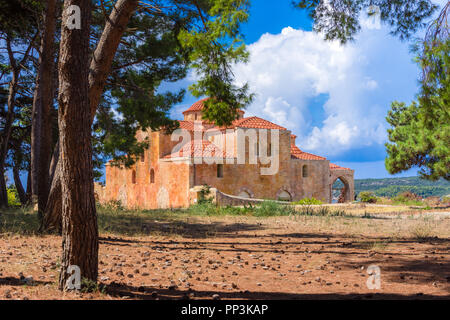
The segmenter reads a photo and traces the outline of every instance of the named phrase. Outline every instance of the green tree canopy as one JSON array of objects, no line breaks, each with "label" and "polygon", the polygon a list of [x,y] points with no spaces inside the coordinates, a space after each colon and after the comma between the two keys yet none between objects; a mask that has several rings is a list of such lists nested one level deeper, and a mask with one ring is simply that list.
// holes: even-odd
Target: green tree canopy
[{"label": "green tree canopy", "polygon": [[[247,84],[237,88],[233,83],[234,79],[231,69],[232,64],[246,60],[248,56],[240,31],[240,25],[248,19],[249,2],[237,0],[215,0],[197,1],[177,0],[168,5],[156,1],[140,3],[139,9],[129,20],[126,31],[117,50],[101,101],[97,109],[94,129],[95,163],[99,166],[107,159],[112,158],[115,164],[132,165],[147,145],[146,141],[136,141],[136,132],[140,130],[165,128],[170,131],[177,127],[178,123],[170,119],[169,112],[172,106],[183,101],[185,89],[172,92],[162,90],[164,83],[180,81],[185,78],[189,70],[196,73],[197,81],[190,88],[193,95],[215,97],[208,102],[204,117],[219,124],[229,124],[236,118],[237,110],[244,108],[251,100]],[[95,8],[93,14],[93,45],[97,42],[104,28],[106,14],[112,10],[113,2],[104,1],[102,5]]]},{"label": "green tree canopy", "polygon": [[448,28],[447,19],[450,7],[448,3],[436,21],[429,28],[425,40],[417,45],[415,49],[418,53],[417,61],[423,71],[421,82],[421,89],[415,102],[408,106],[402,102],[393,102],[386,121],[393,127],[388,130],[389,141],[386,145],[388,156],[386,160],[386,169],[393,174],[415,167],[419,167],[421,176],[427,179],[436,180],[442,177],[450,181],[450,39],[448,35]]},{"label": "green tree canopy", "polygon": [[426,25],[425,19],[431,16],[438,7],[429,0],[331,0],[294,0],[293,2],[296,7],[309,10],[311,18],[314,20],[314,30],[318,32],[323,33],[326,40],[339,40],[342,44],[350,40],[354,40],[354,36],[359,32],[361,28],[359,19],[361,14],[373,15],[377,14],[381,22],[385,23],[391,27],[391,34],[398,37],[403,40],[410,38],[418,30]]}]

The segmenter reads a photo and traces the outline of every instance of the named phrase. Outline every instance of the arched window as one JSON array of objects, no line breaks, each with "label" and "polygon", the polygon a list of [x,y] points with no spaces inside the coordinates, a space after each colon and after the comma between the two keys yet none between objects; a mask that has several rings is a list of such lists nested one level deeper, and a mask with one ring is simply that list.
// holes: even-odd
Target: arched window
[{"label": "arched window", "polygon": [[307,176],[308,178],[309,174],[308,169],[309,169],[307,165],[303,165],[302,170],[302,177],[306,178]]},{"label": "arched window", "polygon": [[150,172],[150,183],[154,183],[155,182],[154,169],[151,169]]},{"label": "arched window", "polygon": [[223,178],[223,164],[217,164],[217,177],[219,178]]},{"label": "arched window", "polygon": [[246,191],[241,191],[238,195],[239,197],[246,198],[251,198],[250,194]]},{"label": "arched window", "polygon": [[141,162],[145,162],[145,154],[143,151],[140,157]]},{"label": "arched window", "polygon": [[284,190],[283,190],[279,193],[278,198],[278,200],[283,201],[291,201],[292,197],[291,197],[290,193]]},{"label": "arched window", "polygon": [[134,170],[132,170],[132,184],[136,184],[136,171]]}]

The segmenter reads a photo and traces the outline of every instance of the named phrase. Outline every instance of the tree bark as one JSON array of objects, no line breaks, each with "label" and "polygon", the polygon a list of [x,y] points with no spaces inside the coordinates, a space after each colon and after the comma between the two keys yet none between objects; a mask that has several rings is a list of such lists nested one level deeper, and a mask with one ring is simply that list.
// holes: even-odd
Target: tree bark
[{"label": "tree bark", "polygon": [[[89,66],[89,40],[90,32],[91,0],[65,0],[63,10],[59,62],[58,70],[59,74],[59,111],[60,163],[62,202],[62,221],[63,251],[59,284],[61,290],[74,289],[69,287],[71,276],[68,272],[70,266],[78,266],[81,272],[81,278],[96,282],[98,274],[98,232],[93,183],[93,171],[91,133],[91,114],[89,102],[89,88],[88,84]],[[72,13],[68,8],[73,5],[77,6],[80,10],[81,29],[68,29],[67,22]]]},{"label": "tree bark", "polygon": [[26,196],[28,203],[27,201],[27,205],[29,204],[31,197],[31,164],[28,169],[27,179]]},{"label": "tree bark", "polygon": [[54,176],[51,187],[46,207],[46,212],[41,222],[40,228],[39,232],[55,232],[60,234],[62,230],[62,216],[61,212],[62,208],[62,196],[61,175],[60,162],[58,161],[54,172]]},{"label": "tree bark", "polygon": [[99,102],[108,76],[110,72],[111,66],[116,52],[123,34],[132,15],[138,4],[138,0],[118,0],[115,4],[113,9],[106,22],[106,24],[93,55],[90,66],[89,83],[89,95],[92,121],[94,119]]},{"label": "tree bark", "polygon": [[13,169],[13,175],[14,181],[19,198],[20,202],[24,207],[27,203],[28,202],[25,190],[24,189],[22,183],[20,179],[20,171],[17,165],[14,164]]},{"label": "tree bark", "polygon": [[8,205],[7,190],[4,172],[4,167],[0,168],[0,208],[3,207],[7,207]]},{"label": "tree bark", "polygon": [[18,81],[20,70],[20,66],[18,66],[14,57],[13,51],[11,47],[11,40],[8,36],[6,39],[6,45],[9,58],[9,62],[12,70],[12,75],[11,80],[9,85],[9,89],[7,103],[7,113],[5,118],[5,122],[4,129],[1,136],[0,155],[0,173],[2,177],[3,182],[0,183],[0,207],[8,207],[8,202],[6,184],[4,179],[5,167],[5,161],[7,156],[10,137],[11,135],[14,118],[14,111],[16,100],[16,95],[18,88]]},{"label": "tree bark", "polygon": [[39,60],[39,69],[37,77],[33,103],[32,122],[31,147],[32,197],[33,203],[37,197],[39,217],[42,217],[47,200],[50,186],[49,173],[49,168],[52,150],[52,111],[54,92],[53,82],[55,62],[54,57],[54,38],[56,26],[56,0],[47,0],[44,18],[44,29],[42,33]]},{"label": "tree bark", "polygon": [[[108,76],[110,71],[113,60],[123,34],[130,18],[138,4],[138,0],[118,0],[114,6],[114,8],[108,18],[100,39],[95,50],[90,64],[89,85],[89,100],[91,112],[91,123],[92,123]],[[61,182],[57,180],[61,176],[58,172],[59,168],[52,159],[51,167],[55,168],[55,173],[51,186],[43,221],[41,225],[41,231],[56,231],[60,230],[61,220]]]}]

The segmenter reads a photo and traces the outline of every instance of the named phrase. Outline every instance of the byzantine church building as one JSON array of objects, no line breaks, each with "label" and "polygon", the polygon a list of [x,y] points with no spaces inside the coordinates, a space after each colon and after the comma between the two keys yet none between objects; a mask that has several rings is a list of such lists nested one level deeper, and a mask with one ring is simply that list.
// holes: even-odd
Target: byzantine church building
[{"label": "byzantine church building", "polygon": [[[200,191],[206,185],[214,190],[214,196],[220,193],[221,204],[241,204],[254,199],[268,199],[284,201],[295,201],[313,197],[327,203],[333,200],[332,186],[338,178],[342,183],[343,187],[340,191],[338,202],[354,201],[354,171],[332,163],[324,157],[302,151],[296,144],[296,137],[290,130],[264,119],[255,116],[245,117],[244,111],[238,109],[238,118],[228,127],[219,127],[201,118],[205,99],[202,99],[183,112],[184,120],[179,121],[179,129],[172,134],[168,134],[163,130],[137,132],[137,138],[141,141],[146,139],[150,145],[131,168],[114,166],[110,160],[105,166],[105,185],[95,184],[95,195],[101,203],[115,202],[119,201],[124,208],[135,209],[185,208],[197,202]],[[262,144],[260,137],[264,135],[267,142]],[[267,147],[267,152],[261,152],[263,145]]]}]

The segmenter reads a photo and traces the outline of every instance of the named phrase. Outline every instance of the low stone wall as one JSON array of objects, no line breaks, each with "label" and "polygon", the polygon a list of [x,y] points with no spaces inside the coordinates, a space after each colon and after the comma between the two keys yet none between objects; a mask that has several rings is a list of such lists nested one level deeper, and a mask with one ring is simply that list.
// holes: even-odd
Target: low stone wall
[{"label": "low stone wall", "polygon": [[223,206],[243,206],[247,205],[252,204],[252,205],[259,204],[265,200],[262,199],[246,198],[235,196],[229,195],[221,192],[217,190],[216,193],[216,198],[215,200],[218,205]]},{"label": "low stone wall", "polygon": [[[244,206],[249,204],[254,205],[259,204],[266,200],[262,199],[248,198],[240,197],[227,194],[220,191],[215,188],[209,188],[209,194],[207,198],[211,199],[213,203],[222,206]],[[193,204],[197,203],[200,197],[200,193],[204,186],[196,186],[190,189],[190,203]],[[288,204],[287,202],[270,200],[281,204]]]}]

